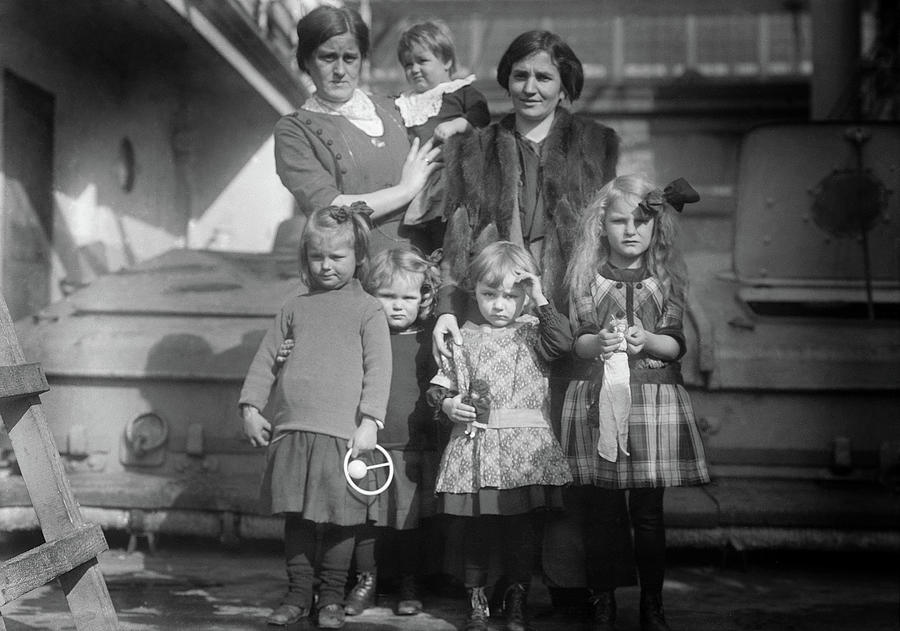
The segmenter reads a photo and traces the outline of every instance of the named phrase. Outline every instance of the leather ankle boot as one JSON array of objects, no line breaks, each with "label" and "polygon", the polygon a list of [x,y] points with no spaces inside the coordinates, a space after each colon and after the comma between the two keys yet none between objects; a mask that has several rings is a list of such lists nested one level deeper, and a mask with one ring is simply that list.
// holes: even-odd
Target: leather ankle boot
[{"label": "leather ankle boot", "polygon": [[376,596],[376,577],[375,573],[367,572],[362,572],[357,575],[357,582],[348,595],[346,601],[344,608],[346,614],[350,616],[360,615],[365,609],[374,607]]},{"label": "leather ankle boot", "polygon": [[591,631],[615,631],[615,625],[617,614],[617,607],[614,592],[613,590],[595,592],[590,600],[593,608],[591,626]]},{"label": "leather ankle boot", "polygon": [[466,589],[469,599],[469,611],[464,625],[460,631],[487,631],[488,627],[487,625],[490,613],[489,611],[488,600],[485,594],[483,586]]},{"label": "leather ankle boot", "polygon": [[514,583],[507,588],[504,597],[504,609],[506,620],[506,624],[505,631],[531,631],[531,627],[528,624],[526,608],[526,602],[528,590],[528,585],[523,583]]},{"label": "leather ankle boot", "polygon": [[397,615],[414,615],[420,613],[423,609],[423,604],[419,594],[418,583],[415,576],[409,575],[405,575],[401,577],[401,581],[397,611]]},{"label": "leather ankle boot", "polygon": [[662,595],[660,591],[642,591],[640,597],[640,619],[641,631],[672,631],[665,620],[662,602]]}]

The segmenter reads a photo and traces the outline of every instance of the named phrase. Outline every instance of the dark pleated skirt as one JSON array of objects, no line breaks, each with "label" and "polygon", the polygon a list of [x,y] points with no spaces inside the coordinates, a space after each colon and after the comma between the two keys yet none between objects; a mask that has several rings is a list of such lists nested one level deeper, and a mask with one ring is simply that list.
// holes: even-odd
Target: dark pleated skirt
[{"label": "dark pleated skirt", "polygon": [[[394,479],[390,486],[377,497],[377,525],[400,529],[411,529],[419,527],[421,520],[437,513],[437,497],[435,493],[435,480],[440,457],[439,452],[428,450],[389,450],[395,469]],[[377,469],[370,472],[370,476],[377,471],[377,482],[366,481],[374,488],[381,485],[385,477],[384,469]],[[383,455],[379,453],[371,456],[380,463]]]},{"label": "dark pleated skirt", "polygon": [[343,526],[351,526],[378,520],[377,497],[368,497],[360,494],[350,488],[343,473],[343,463],[348,441],[344,439],[312,432],[292,431],[268,446],[266,468],[261,487],[261,502],[263,511],[273,514],[298,513],[305,519],[318,523],[325,523]]},{"label": "dark pleated skirt", "polygon": [[537,510],[563,510],[563,486],[532,485],[510,489],[482,488],[476,493],[439,493],[438,498],[438,511],[445,514],[460,516],[505,515],[518,515]]}]

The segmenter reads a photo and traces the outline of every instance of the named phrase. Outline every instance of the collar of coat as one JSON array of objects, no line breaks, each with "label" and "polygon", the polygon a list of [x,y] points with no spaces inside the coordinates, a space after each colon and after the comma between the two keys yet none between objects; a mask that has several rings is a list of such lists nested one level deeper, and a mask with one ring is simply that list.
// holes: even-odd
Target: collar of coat
[{"label": "collar of coat", "polygon": [[[518,206],[520,166],[517,146],[514,115],[510,114],[487,128],[454,139],[444,149],[448,185],[446,209],[448,216],[462,204],[468,209],[470,226],[477,235],[488,224],[495,223],[501,240],[508,238],[511,219]],[[574,230],[574,221],[599,188],[615,174],[615,165],[618,154],[618,137],[610,128],[578,118],[563,108],[557,108],[551,129],[542,143],[541,165],[545,211],[557,229]],[[565,242],[571,234],[560,234]]]}]

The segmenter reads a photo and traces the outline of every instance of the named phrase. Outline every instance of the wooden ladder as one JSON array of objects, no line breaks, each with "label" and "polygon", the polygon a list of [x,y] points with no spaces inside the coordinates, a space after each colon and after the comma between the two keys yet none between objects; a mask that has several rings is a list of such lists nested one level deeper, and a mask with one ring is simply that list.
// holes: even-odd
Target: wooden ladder
[{"label": "wooden ladder", "polygon": [[[96,556],[109,547],[99,526],[85,522],[70,487],[38,396],[49,389],[40,364],[26,362],[4,298],[0,293],[0,415],[7,431],[46,543],[0,564],[0,607],[41,586],[58,578],[66,596],[77,630],[105,631],[118,629],[117,617]],[[7,630],[0,614],[0,631]]]}]

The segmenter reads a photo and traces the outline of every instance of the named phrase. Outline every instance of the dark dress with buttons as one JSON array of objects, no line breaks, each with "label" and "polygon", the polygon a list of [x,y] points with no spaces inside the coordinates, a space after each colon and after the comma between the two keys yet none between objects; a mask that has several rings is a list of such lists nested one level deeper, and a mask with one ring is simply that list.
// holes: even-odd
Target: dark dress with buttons
[{"label": "dark dress with buttons", "polygon": [[[306,215],[319,208],[327,206],[340,194],[354,195],[377,191],[399,183],[403,164],[410,147],[405,128],[390,99],[372,96],[376,111],[383,122],[384,130],[381,136],[371,137],[341,116],[299,110],[284,116],[276,124],[274,130],[276,170],[283,184],[293,195],[301,212]],[[404,208],[400,208],[393,216],[377,225],[371,236],[371,251],[377,252],[405,239],[400,221]]]}]

